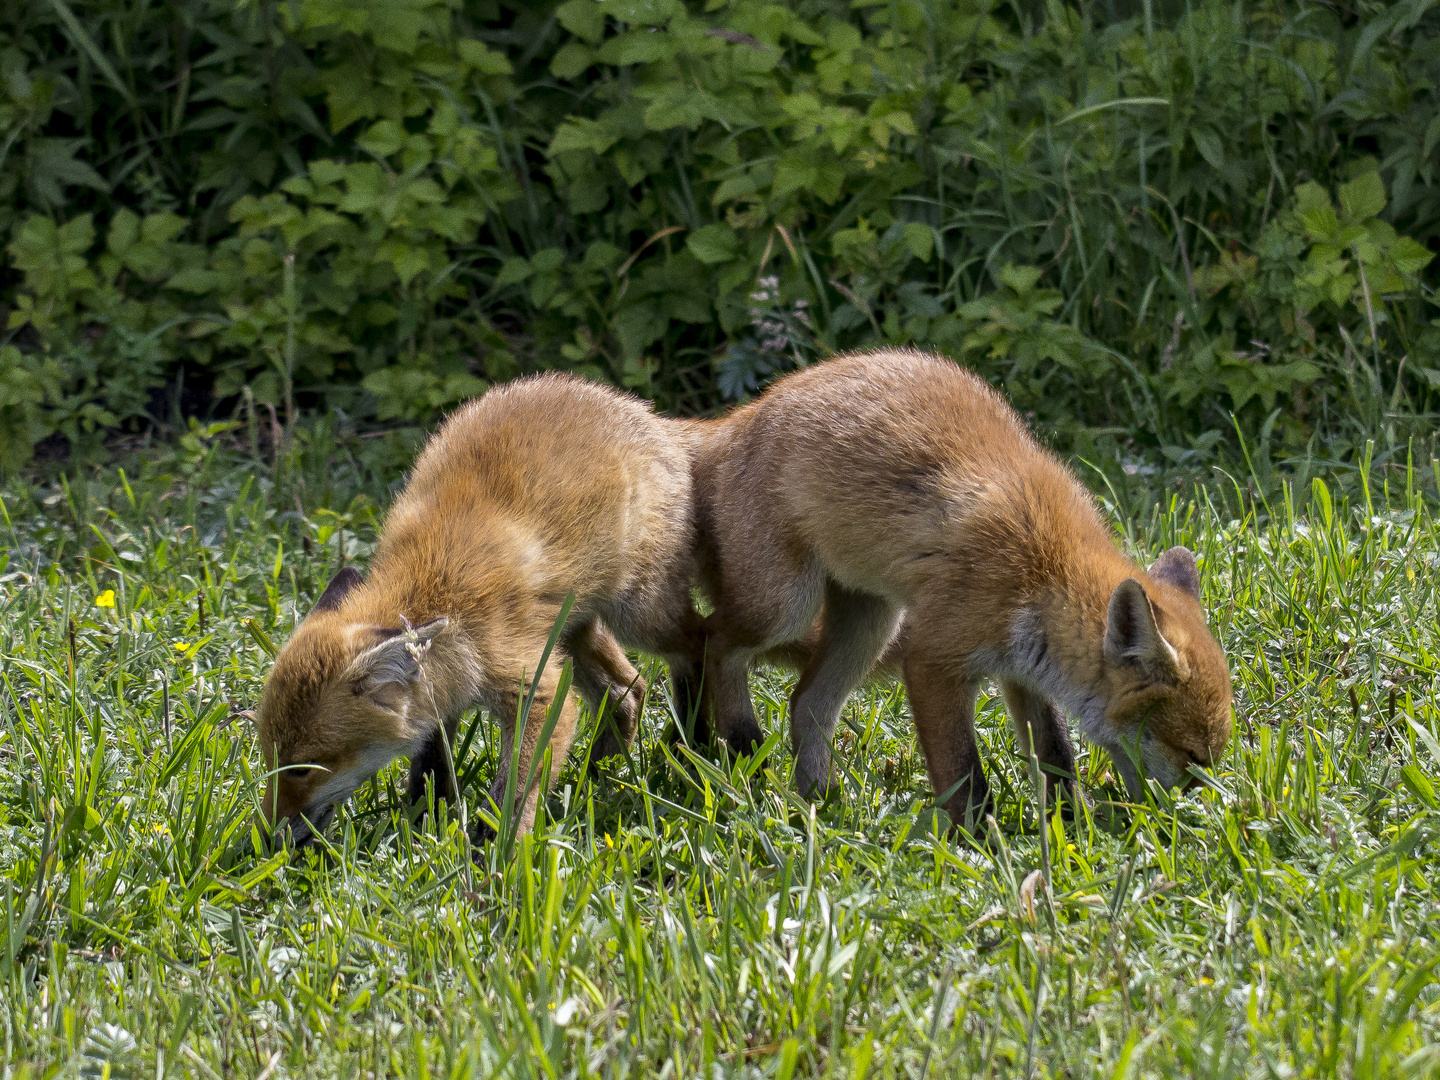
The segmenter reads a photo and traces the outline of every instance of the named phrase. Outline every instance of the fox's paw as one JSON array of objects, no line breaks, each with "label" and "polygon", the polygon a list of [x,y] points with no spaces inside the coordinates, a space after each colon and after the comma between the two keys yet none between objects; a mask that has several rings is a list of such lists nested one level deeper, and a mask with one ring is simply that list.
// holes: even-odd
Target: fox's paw
[{"label": "fox's paw", "polygon": [[1052,810],[1058,803],[1061,807],[1062,819],[1073,820],[1079,813],[1082,806],[1092,806],[1091,801],[1077,782],[1071,779],[1056,777],[1047,777],[1047,804]]},{"label": "fox's paw", "polygon": [[736,755],[753,755],[764,742],[765,736],[753,719],[747,719],[722,730],[721,736],[732,753]]},{"label": "fox's paw", "polygon": [[591,776],[597,775],[601,771],[600,766],[603,761],[621,755],[625,752],[626,747],[615,731],[607,729],[598,736],[592,746],[589,756],[588,771]]},{"label": "fox's paw", "polygon": [[797,791],[807,800],[823,803],[838,790],[838,785],[833,783],[831,757],[826,746],[818,749],[801,748],[795,757],[794,782]]},{"label": "fox's paw", "polygon": [[473,846],[487,846],[497,838],[497,833],[483,818],[478,820],[471,829],[471,840]]},{"label": "fox's paw", "polygon": [[983,838],[989,834],[989,821],[995,813],[995,804],[987,783],[980,777],[977,784],[973,779],[968,790],[962,790],[944,805],[954,828],[965,832],[978,839]]}]

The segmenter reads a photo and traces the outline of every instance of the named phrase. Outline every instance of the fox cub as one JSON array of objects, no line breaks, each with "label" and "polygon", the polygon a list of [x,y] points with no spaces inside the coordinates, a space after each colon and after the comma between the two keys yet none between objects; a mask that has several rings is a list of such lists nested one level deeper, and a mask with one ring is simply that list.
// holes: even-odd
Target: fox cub
[{"label": "fox cub", "polygon": [[790,704],[797,784],[806,793],[830,784],[832,733],[844,702],[881,655],[899,659],[932,784],[954,822],[976,821],[987,809],[989,794],[974,735],[974,709],[981,678],[998,680],[1023,753],[1033,750],[1054,783],[1075,769],[1062,708],[1075,715],[1085,736],[1109,750],[1133,797],[1141,783],[1126,747],[1136,753],[1148,774],[1170,787],[1187,781],[1189,765],[1210,766],[1228,742],[1231,724],[1231,685],[1224,654],[1206,627],[1195,560],[1184,547],[1168,551],[1146,572],[1120,554],[1086,491],[1067,469],[1034,441],[1015,412],[987,384],[950,361],[909,351],[884,351],[832,360],[789,376],[708,430],[697,473],[697,500],[704,509],[701,572],[717,609],[710,618],[705,673],[718,735],[739,746],[760,738],[746,676],[757,655],[784,655],[786,642],[804,642],[818,613],[820,634],[794,652],[808,658]]},{"label": "fox cub", "polygon": [[[399,754],[411,757],[410,797],[423,797],[427,780],[451,797],[440,728],[452,739],[461,714],[482,705],[500,720],[503,763],[511,760],[518,703],[528,688],[567,591],[577,597],[558,649],[540,676],[519,753],[519,777],[527,776],[565,658],[571,659],[575,687],[594,707],[608,694],[607,712],[626,741],[633,736],[647,689],[617,642],[666,658],[682,699],[698,681],[702,626],[690,600],[695,540],[687,425],[664,422],[640,401],[569,376],[544,375],[498,387],[457,411],[429,441],[385,523],[367,580],[351,568],[339,572],[276,658],[258,709],[258,735],[268,771],[264,813],[273,826],[290,820],[295,841],[302,844],[360,784]],[[565,701],[552,737],[556,775],[572,742],[576,718],[574,700]],[[522,830],[532,826],[539,782],[519,798]],[[613,732],[595,750],[596,760],[620,749]],[[497,805],[504,794],[506,767],[491,790]]]}]

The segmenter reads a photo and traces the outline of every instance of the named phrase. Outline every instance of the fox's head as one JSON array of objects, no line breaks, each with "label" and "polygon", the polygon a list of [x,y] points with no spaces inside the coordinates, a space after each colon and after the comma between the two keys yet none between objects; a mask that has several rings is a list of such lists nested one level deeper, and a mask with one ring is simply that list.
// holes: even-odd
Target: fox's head
[{"label": "fox's head", "polygon": [[1137,754],[1147,774],[1169,787],[1194,784],[1191,765],[1208,768],[1218,759],[1230,737],[1232,692],[1226,657],[1207,627],[1200,601],[1199,575],[1193,554],[1182,546],[1167,550],[1148,571],[1146,584],[1133,577],[1123,580],[1110,595],[1103,646],[1105,716],[1086,733],[1111,753],[1132,797],[1138,797],[1142,787],[1130,754]]},{"label": "fox's head", "polygon": [[412,754],[434,734],[437,712],[435,689],[427,669],[429,648],[449,625],[444,617],[416,626],[384,626],[353,618],[343,608],[343,600],[364,581],[358,572],[347,567],[339,572],[278,655],[265,686],[257,718],[258,734],[267,775],[263,812],[267,827],[290,825],[295,844],[303,844],[328,823],[336,805],[396,756]]}]

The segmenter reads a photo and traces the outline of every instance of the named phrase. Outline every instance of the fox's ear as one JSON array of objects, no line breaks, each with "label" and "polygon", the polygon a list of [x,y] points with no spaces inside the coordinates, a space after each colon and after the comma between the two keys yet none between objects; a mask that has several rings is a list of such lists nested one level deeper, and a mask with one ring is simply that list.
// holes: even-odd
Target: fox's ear
[{"label": "fox's ear", "polygon": [[1141,584],[1135,578],[1126,578],[1114,590],[1108,604],[1107,626],[1104,641],[1104,656],[1110,664],[1138,666],[1154,677],[1174,677],[1178,671],[1178,658],[1174,649],[1160,632],[1151,603]]},{"label": "fox's ear", "polygon": [[346,676],[355,686],[358,692],[373,692],[387,686],[408,684],[418,680],[420,673],[420,658],[435,636],[448,625],[448,618],[439,618],[407,631],[402,630],[384,631],[391,636],[359,654],[347,670]]},{"label": "fox's ear", "polygon": [[1150,576],[1188,592],[1198,600],[1200,596],[1200,581],[1196,561],[1191,551],[1183,546],[1175,546],[1165,551],[1149,569]]},{"label": "fox's ear", "polygon": [[331,580],[313,608],[312,613],[336,610],[351,591],[363,582],[363,576],[354,567],[344,567]]}]

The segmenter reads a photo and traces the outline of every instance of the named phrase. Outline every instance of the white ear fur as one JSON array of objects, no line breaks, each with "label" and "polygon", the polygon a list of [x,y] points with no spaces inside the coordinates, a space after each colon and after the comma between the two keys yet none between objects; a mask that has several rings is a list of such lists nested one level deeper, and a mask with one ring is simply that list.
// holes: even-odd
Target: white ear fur
[{"label": "white ear fur", "polygon": [[1155,675],[1172,676],[1179,670],[1178,657],[1175,650],[1160,632],[1149,598],[1141,584],[1135,578],[1126,578],[1115,588],[1109,601],[1104,646],[1104,654],[1108,662],[1118,665],[1129,664],[1141,667]]},{"label": "white ear fur", "polygon": [[420,658],[433,640],[448,624],[448,619],[442,617],[411,629],[396,632],[392,636],[360,653],[350,666],[346,676],[369,692],[391,684],[408,684],[416,680],[420,673]]}]

